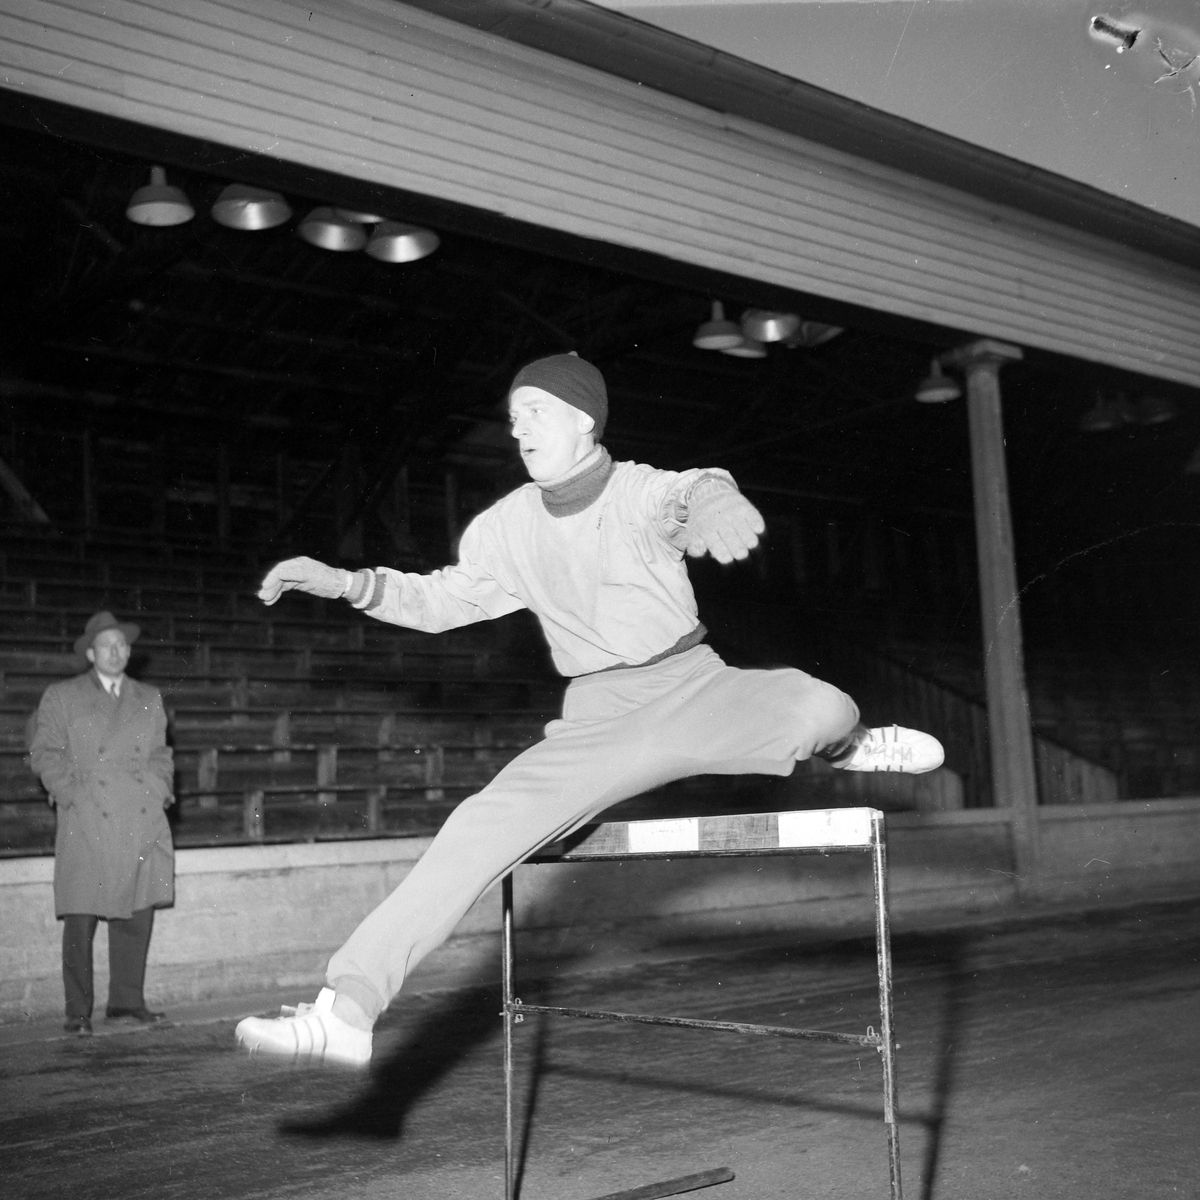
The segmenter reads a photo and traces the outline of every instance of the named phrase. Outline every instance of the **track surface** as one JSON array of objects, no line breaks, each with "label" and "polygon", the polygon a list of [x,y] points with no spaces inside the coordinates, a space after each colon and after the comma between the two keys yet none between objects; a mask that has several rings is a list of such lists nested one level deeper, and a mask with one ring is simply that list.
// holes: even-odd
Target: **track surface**
[{"label": "track surface", "polygon": [[[909,1200],[1200,1197],[1200,902],[895,939],[904,1191]],[[158,1028],[68,1040],[54,1024],[0,1040],[0,1156],[5,1197],[188,1200],[208,1197],[445,1200],[503,1197],[502,1095],[498,995],[485,990],[413,995],[384,1017],[373,1074],[358,1076],[246,1059],[233,1045],[234,1004],[222,1018]],[[874,1053],[818,1044],[548,1018],[518,1030],[525,1145],[521,1200],[580,1200],[718,1166],[731,1166],[737,1179],[694,1195],[715,1200],[888,1197],[879,1067]],[[876,1022],[872,948],[863,942],[800,951],[771,948],[685,958],[521,986],[525,1001],[858,1031]]]}]

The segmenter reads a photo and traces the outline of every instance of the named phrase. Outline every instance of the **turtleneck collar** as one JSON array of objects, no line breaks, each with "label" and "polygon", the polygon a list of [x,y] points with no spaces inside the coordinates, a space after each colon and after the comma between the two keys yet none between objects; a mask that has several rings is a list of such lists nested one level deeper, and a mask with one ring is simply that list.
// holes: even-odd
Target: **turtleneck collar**
[{"label": "turtleneck collar", "polygon": [[565,517],[582,511],[591,505],[601,494],[613,469],[611,457],[603,445],[597,445],[593,450],[564,474],[554,479],[537,483],[541,490],[544,507],[553,517]]}]

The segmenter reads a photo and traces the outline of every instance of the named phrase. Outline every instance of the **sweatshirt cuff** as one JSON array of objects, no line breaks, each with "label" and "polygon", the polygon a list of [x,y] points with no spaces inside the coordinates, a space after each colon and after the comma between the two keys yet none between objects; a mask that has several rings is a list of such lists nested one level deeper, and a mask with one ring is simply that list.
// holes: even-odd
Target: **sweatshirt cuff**
[{"label": "sweatshirt cuff", "polygon": [[372,611],[382,603],[385,587],[385,578],[382,567],[374,570],[364,568],[359,574],[364,577],[361,593],[356,592],[356,598],[351,601],[354,608],[364,611]]},{"label": "sweatshirt cuff", "polygon": [[738,487],[732,478],[726,475],[710,474],[702,474],[685,493],[684,500],[685,507],[693,505],[703,497],[721,492],[739,492]]},{"label": "sweatshirt cuff", "polygon": [[363,569],[350,573],[349,581],[342,597],[350,602],[352,606],[359,608],[364,607],[363,598],[370,595],[373,589],[374,581],[374,573],[368,569]]},{"label": "sweatshirt cuff", "polygon": [[737,484],[728,473],[718,468],[701,470],[686,486],[668,495],[662,508],[661,515],[669,539],[673,540],[681,536],[688,519],[689,507],[705,496],[723,492],[739,492]]}]

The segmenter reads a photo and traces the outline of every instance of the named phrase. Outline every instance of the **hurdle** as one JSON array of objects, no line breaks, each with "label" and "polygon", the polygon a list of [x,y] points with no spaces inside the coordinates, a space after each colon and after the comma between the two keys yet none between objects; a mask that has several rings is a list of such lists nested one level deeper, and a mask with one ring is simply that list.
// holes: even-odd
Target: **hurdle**
[{"label": "hurdle", "polygon": [[[516,998],[513,871],[502,880],[502,969],[505,1099],[505,1200],[515,1200],[514,1089],[514,1028],[532,1014],[681,1027],[873,1048],[880,1055],[891,1199],[902,1200],[893,1019],[893,991],[888,908],[886,842],[882,812],[867,807],[601,823],[585,826],[565,839],[542,848],[521,865],[577,863],[626,860],[863,853],[872,861],[880,1025],[878,1034],[870,1025],[864,1035],[755,1024],[527,1004]],[[605,1196],[599,1200],[651,1200],[732,1180],[734,1174],[726,1167]]]}]

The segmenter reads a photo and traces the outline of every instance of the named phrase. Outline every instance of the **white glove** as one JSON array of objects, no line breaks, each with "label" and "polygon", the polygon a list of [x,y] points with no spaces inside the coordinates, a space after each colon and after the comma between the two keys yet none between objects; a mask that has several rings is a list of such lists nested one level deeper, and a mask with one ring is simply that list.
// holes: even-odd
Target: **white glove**
[{"label": "white glove", "polygon": [[686,527],[688,534],[686,554],[697,557],[709,552],[718,562],[726,563],[745,558],[758,543],[760,534],[765,530],[765,523],[760,513],[738,490],[722,481],[702,480],[688,498]]},{"label": "white glove", "polygon": [[308,594],[326,599],[338,599],[346,593],[352,577],[350,571],[332,567],[308,557],[299,557],[283,561],[272,568],[265,577],[257,594],[259,599],[268,605],[273,605],[285,591],[300,590]]}]

